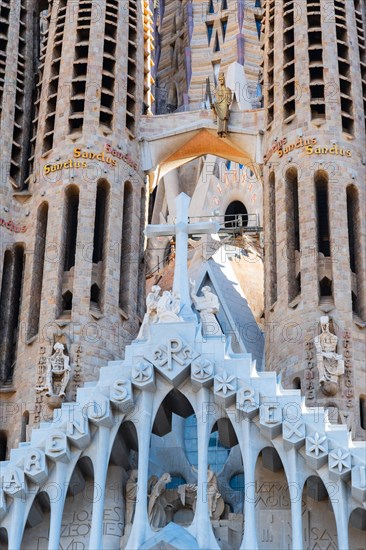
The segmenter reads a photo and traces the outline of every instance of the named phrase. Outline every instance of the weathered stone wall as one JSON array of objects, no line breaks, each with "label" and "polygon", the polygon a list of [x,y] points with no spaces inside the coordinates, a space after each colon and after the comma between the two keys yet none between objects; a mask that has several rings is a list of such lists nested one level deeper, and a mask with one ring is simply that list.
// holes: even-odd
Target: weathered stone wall
[{"label": "weathered stone wall", "polygon": [[[67,399],[75,398],[77,387],[98,377],[99,368],[111,359],[123,357],[125,345],[137,334],[143,298],[143,237],[140,232],[145,220],[145,179],[141,169],[138,144],[126,127],[127,56],[126,51],[128,27],[125,5],[120,3],[86,2],[80,4],[68,3],[65,11],[58,12],[58,3],[53,4],[50,20],[48,46],[45,54],[35,147],[34,171],[29,181],[28,191],[19,198],[14,196],[8,179],[2,177],[2,205],[10,210],[0,216],[28,229],[19,234],[0,226],[2,268],[5,247],[24,242],[25,260],[17,350],[17,359],[12,386],[1,389],[2,411],[0,428],[8,432],[8,446],[15,446],[20,440],[22,414],[27,410],[30,414],[29,425],[46,418],[50,412],[43,393],[37,393],[35,388],[44,382],[46,356],[50,356],[55,340],[63,341],[70,356],[71,376],[67,391]],[[60,308],[63,276],[63,259],[65,252],[65,194],[70,185],[79,192],[79,202],[75,264],[70,273],[73,295],[72,313],[65,317]],[[97,182],[103,180],[110,187],[104,234],[104,251],[102,271],[102,298],[100,311],[95,312],[90,305],[90,290],[93,273],[92,261]],[[37,212],[42,203],[48,203],[48,220],[38,335],[28,339],[28,328],[32,307],[32,280],[39,271],[35,254]],[[136,126],[142,113],[144,88],[144,34],[142,26],[143,6],[138,4],[137,70],[134,76],[136,83]],[[70,130],[70,116],[77,111],[73,85],[77,79],[74,68],[81,63],[86,63],[84,110],[77,114],[83,122],[80,131]],[[121,261],[121,245],[124,186],[126,181],[131,182],[133,190],[130,243]],[[109,73],[114,74],[112,121],[111,127],[101,122],[100,115],[103,74],[111,78]],[[115,65],[106,67],[103,54],[106,19],[116,25]],[[8,165],[11,146],[10,138],[13,121],[10,115],[13,108],[9,104],[2,117],[2,166]],[[121,262],[128,261],[129,311],[121,311],[118,304]],[[88,57],[75,60],[79,38],[77,33],[90,26]],[[57,78],[57,99],[54,112],[49,83]],[[9,51],[8,70],[16,70],[15,49]],[[53,130],[53,143],[51,150],[45,150],[45,134]],[[55,62],[55,51],[58,40],[62,40],[62,58]],[[15,23],[11,28],[13,44],[17,44]],[[85,20],[77,17],[84,14]]]},{"label": "weathered stone wall", "polygon": [[[284,100],[285,71],[283,2],[267,2],[264,41],[264,92],[267,114],[271,112],[271,89],[273,78],[274,102],[273,122],[268,116],[264,142],[265,161],[264,172],[265,243],[267,251],[265,261],[266,285],[267,369],[281,371],[284,385],[291,388],[295,378],[299,378],[309,405],[338,406],[342,418],[347,417],[359,437],[364,437],[365,433],[360,427],[359,408],[359,395],[364,393],[366,340],[365,327],[365,296],[363,290],[365,282],[365,135],[359,53],[356,38],[355,15],[350,3],[342,3],[346,9],[350,66],[348,78],[352,84],[354,129],[352,133],[342,131],[341,104],[335,21],[335,12],[327,18],[326,8],[333,10],[334,6],[320,2],[322,33],[322,63],[318,62],[312,65],[323,65],[325,118],[311,117],[311,77],[309,62],[306,4],[299,4],[294,23],[295,51],[293,60],[296,86],[294,114],[285,121]],[[311,342],[319,332],[319,317],[328,314],[332,320],[339,340],[338,351],[346,358],[346,373],[340,380],[340,389],[335,397],[327,398],[319,389],[315,352]],[[286,207],[288,201],[285,182],[288,169],[297,169],[298,179],[300,246],[299,267],[301,275],[301,292],[294,301],[289,300],[289,290],[293,282],[290,277],[288,256],[297,261],[287,246],[288,217],[293,215]],[[350,268],[346,200],[346,190],[352,184],[358,192],[360,210],[356,219],[352,219],[361,244],[356,252],[360,262],[358,291],[359,313],[352,311],[352,274]],[[329,225],[331,257],[323,259],[317,249],[317,219],[314,177],[318,171],[328,174]],[[332,281],[333,297],[320,297],[319,281],[325,272]],[[302,140],[316,138],[312,154],[308,154],[305,146],[294,148],[286,153],[286,148]],[[276,151],[268,155],[270,148],[285,138],[282,155]],[[275,177],[275,209],[270,198],[270,180]],[[278,269],[273,269],[274,257],[270,239],[274,240]],[[275,217],[276,235],[271,234],[271,220]],[[273,299],[273,288],[277,284],[277,299]],[[274,34],[270,34],[274,9]],[[272,57],[274,63],[272,72],[270,66]],[[327,147],[329,152],[317,148]]]}]

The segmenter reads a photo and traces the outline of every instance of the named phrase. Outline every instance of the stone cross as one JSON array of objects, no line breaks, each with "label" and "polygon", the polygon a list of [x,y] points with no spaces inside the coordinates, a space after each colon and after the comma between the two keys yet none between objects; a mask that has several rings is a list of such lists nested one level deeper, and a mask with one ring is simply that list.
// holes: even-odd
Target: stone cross
[{"label": "stone cross", "polygon": [[188,270],[188,236],[191,234],[213,234],[218,232],[219,228],[219,224],[213,221],[193,223],[189,223],[188,216],[188,211],[191,198],[184,193],[180,193],[175,199],[176,209],[176,217],[175,224],[148,225],[145,230],[145,234],[148,238],[160,236],[176,236],[175,261],[173,292],[179,294],[182,308],[180,314],[192,315],[190,294],[189,293]]}]

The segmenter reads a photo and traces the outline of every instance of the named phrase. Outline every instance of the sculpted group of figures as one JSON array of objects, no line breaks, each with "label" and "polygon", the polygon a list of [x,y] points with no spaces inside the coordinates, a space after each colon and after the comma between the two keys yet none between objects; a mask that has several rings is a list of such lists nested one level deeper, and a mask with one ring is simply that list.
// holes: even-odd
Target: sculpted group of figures
[{"label": "sculpted group of figures", "polygon": [[[170,522],[174,520],[174,514],[180,510],[185,509],[195,511],[197,495],[197,484],[182,484],[175,488],[167,489],[167,486],[172,480],[170,473],[165,473],[159,478],[154,475],[150,477],[148,484],[148,513],[150,524],[155,530],[159,530]],[[217,478],[215,473],[208,467],[207,478],[207,495],[209,514],[211,519],[219,519],[224,512],[225,504],[223,499],[218,489]],[[125,526],[131,525],[133,521],[137,494],[138,474],[138,469],[132,469],[129,473],[125,491],[126,501]],[[192,465],[192,471],[197,472],[197,471]]]},{"label": "sculpted group of figures", "polygon": [[[181,302],[179,293],[165,290],[161,294],[161,288],[157,285],[153,285],[146,299],[146,312],[137,339],[142,340],[147,338],[148,326],[156,323],[171,322],[183,322],[183,320],[179,315],[181,308]],[[212,292],[211,287],[207,285],[202,288],[202,296],[197,296],[195,289],[195,283],[190,280],[190,296],[193,304],[196,310],[199,314],[204,327],[210,325],[210,334],[221,333],[219,325],[215,316],[219,310],[219,301],[217,296]]]}]

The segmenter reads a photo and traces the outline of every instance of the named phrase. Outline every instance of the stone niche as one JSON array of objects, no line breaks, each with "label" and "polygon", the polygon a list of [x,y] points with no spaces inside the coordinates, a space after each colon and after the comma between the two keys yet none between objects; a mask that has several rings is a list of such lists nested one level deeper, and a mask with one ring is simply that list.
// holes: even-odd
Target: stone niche
[{"label": "stone niche", "polygon": [[[89,546],[93,504],[94,500],[100,498],[98,486],[94,484],[93,479],[89,476],[84,467],[77,466],[71,479],[63,513],[60,543],[60,549],[88,550]],[[103,547],[109,550],[119,550],[123,527],[124,510],[122,484],[124,470],[118,466],[109,466],[106,487],[106,493],[103,524]],[[48,550],[50,513],[48,508],[37,503],[33,505],[29,515],[22,543],[22,548],[42,550]],[[54,498],[59,498],[55,492]]]}]

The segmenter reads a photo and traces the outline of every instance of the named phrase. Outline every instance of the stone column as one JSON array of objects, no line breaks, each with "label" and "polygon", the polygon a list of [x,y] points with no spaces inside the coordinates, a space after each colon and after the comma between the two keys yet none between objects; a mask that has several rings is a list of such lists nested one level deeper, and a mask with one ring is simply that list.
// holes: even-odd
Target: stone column
[{"label": "stone column", "polygon": [[207,454],[209,441],[211,430],[211,417],[209,413],[210,393],[208,388],[202,387],[197,394],[197,411],[196,409],[197,425],[198,457],[197,492],[197,497],[194,523],[196,532],[195,533],[196,540],[201,548],[209,548],[212,550],[219,548],[211,526],[208,507],[207,484],[207,479],[208,461]]},{"label": "stone column", "polygon": [[291,517],[292,539],[292,547],[298,550],[303,550],[302,524],[302,499],[301,497],[302,493],[298,474],[299,469],[297,462],[297,449],[294,447],[287,452],[288,460],[286,471],[291,507]]},{"label": "stone column", "polygon": [[154,534],[149,526],[149,520],[147,510],[147,495],[148,473],[150,442],[152,423],[152,416],[154,397],[153,393],[142,390],[141,399],[138,404],[140,413],[136,427],[138,438],[138,485],[137,490],[136,505],[133,524],[129,540],[128,541],[126,550],[138,550],[148,537],[149,533]]},{"label": "stone column", "polygon": [[341,550],[346,550],[349,548],[348,533],[348,502],[349,498],[347,494],[347,490],[346,483],[341,480],[337,482],[338,490],[333,497],[329,496],[332,503],[336,524],[337,530],[338,548]]},{"label": "stone column", "polygon": [[49,495],[51,508],[50,515],[49,539],[48,550],[54,550],[55,548],[59,548],[60,539],[64,505],[68,487],[64,482],[69,479],[68,472],[69,464],[57,462],[55,466],[55,480],[52,486],[57,488],[60,492],[57,498],[53,498],[49,493],[49,489],[47,492]]},{"label": "stone column", "polygon": [[14,507],[12,519],[8,533],[8,548],[12,550],[20,550],[23,536],[24,528],[27,519],[26,512],[26,499],[20,498],[14,498],[13,508]]},{"label": "stone column", "polygon": [[245,490],[244,495],[244,518],[245,520],[244,535],[240,549],[244,549],[249,548],[252,550],[258,550],[255,511],[255,474],[256,458],[254,455],[255,450],[249,443],[254,436],[252,428],[252,423],[248,418],[244,418],[241,424],[242,432],[241,430],[242,436],[240,439],[240,445],[242,454],[244,469]]},{"label": "stone column", "polygon": [[[104,508],[106,488],[106,481],[108,469],[110,450],[110,429],[105,426],[100,426],[98,432],[98,440],[97,445],[98,451],[96,455],[96,459],[94,465],[94,488],[93,501],[92,520],[89,543],[89,548],[97,548],[102,550],[103,546],[103,530]],[[98,496],[96,499],[96,489],[98,492]]]}]

